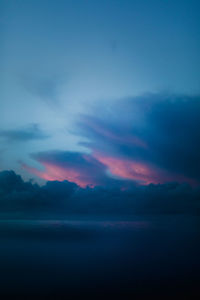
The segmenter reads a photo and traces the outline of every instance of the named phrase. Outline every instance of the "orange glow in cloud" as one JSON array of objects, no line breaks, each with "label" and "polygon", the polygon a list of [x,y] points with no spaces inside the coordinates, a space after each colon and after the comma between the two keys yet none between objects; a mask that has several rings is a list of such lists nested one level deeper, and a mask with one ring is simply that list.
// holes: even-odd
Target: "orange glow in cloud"
[{"label": "orange glow in cloud", "polygon": [[[83,155],[84,159],[89,162],[94,160],[97,162],[102,166],[102,165],[109,170],[111,174],[119,178],[124,179],[140,182],[142,184],[147,185],[151,183],[155,184],[173,181],[180,182],[187,182],[193,185],[197,185],[192,179],[179,175],[170,173],[157,167],[132,160],[108,156],[102,154],[98,152],[94,152],[91,157],[87,155]],[[50,181],[62,181],[67,180],[67,181],[76,183],[80,187],[84,188],[88,186],[93,187],[97,185],[101,185],[101,181],[95,176],[96,171],[92,172],[88,170],[83,167],[79,168],[71,166],[61,165],[57,165],[56,163],[40,161],[45,171],[41,171],[35,168],[23,164],[22,167],[31,173],[45,180]],[[105,173],[105,177],[109,175]]]},{"label": "orange glow in cloud", "polygon": [[94,157],[107,167],[112,174],[121,178],[136,181],[140,181],[142,184],[147,185],[151,183],[157,184],[161,184],[167,182],[171,182],[173,181],[182,183],[187,182],[193,186],[198,185],[196,181],[192,179],[179,174],[173,174],[157,167],[132,160],[125,159],[107,156],[101,154],[95,151]]},{"label": "orange glow in cloud", "polygon": [[29,172],[45,180],[50,181],[61,181],[68,180],[69,182],[73,182],[83,188],[89,185],[93,185],[90,181],[82,178],[81,174],[77,171],[73,169],[69,168],[63,168],[54,164],[51,164],[46,162],[42,162],[42,164],[45,168],[45,171],[40,171],[37,169],[32,167],[26,166],[28,165],[23,164],[23,168],[27,170]]},{"label": "orange glow in cloud", "polygon": [[142,181],[144,184],[155,183],[158,181],[154,178],[155,174],[153,170],[152,170],[146,165],[142,163],[137,162],[130,160],[121,159],[107,156],[100,155],[99,153],[95,153],[95,158],[108,167],[109,171],[114,175],[118,176],[122,178],[131,180]]}]

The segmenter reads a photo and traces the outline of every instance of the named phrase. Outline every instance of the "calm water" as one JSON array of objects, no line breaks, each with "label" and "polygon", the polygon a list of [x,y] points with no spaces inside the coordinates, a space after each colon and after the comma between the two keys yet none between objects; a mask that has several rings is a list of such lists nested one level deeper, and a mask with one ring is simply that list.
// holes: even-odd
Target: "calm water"
[{"label": "calm water", "polygon": [[147,299],[151,296],[157,296],[161,299],[195,299],[200,292],[199,282],[200,276],[200,246],[199,242],[200,232],[200,222],[198,217],[190,217],[165,216],[158,218],[136,218],[131,221],[60,221],[56,220],[46,221],[0,221],[0,293],[3,299],[10,297],[14,299],[29,298],[40,299],[66,299],[67,296],[81,299],[86,295],[95,298],[99,296],[103,299],[116,299],[117,294],[122,299],[143,299]]}]

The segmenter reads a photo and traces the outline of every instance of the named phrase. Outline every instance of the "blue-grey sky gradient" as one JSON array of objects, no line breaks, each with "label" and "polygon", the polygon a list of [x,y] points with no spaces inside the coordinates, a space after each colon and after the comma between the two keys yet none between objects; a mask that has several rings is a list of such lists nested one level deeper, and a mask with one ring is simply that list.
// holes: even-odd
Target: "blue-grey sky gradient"
[{"label": "blue-grey sky gradient", "polygon": [[[79,135],[75,132],[82,115],[87,115],[103,113],[98,107],[102,106],[106,109],[112,102],[112,110],[118,107],[118,102],[131,97],[139,97],[148,93],[169,93],[177,95],[194,96],[200,94],[200,2],[196,0],[110,0],[106,1],[88,0],[58,0],[0,0],[0,32],[1,36],[0,57],[0,170],[13,169],[27,178],[31,176],[21,168],[21,162],[38,168],[42,167],[30,157],[33,153],[46,152],[57,150],[62,151],[82,151],[87,153],[91,150],[84,146],[88,141],[88,137]],[[19,136],[24,136],[28,133],[30,138],[19,139]],[[37,133],[29,133],[35,126]]]}]

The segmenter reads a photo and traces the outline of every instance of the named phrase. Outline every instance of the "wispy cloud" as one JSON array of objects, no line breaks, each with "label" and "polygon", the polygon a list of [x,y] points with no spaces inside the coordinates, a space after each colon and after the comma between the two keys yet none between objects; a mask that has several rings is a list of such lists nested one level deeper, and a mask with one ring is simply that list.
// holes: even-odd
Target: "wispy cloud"
[{"label": "wispy cloud", "polygon": [[81,186],[92,185],[104,185],[112,179],[126,180],[139,183],[139,184],[162,183],[173,181],[182,182],[187,182],[194,185],[200,183],[200,132],[196,129],[200,127],[200,98],[197,96],[183,96],[156,94],[150,94],[140,97],[118,101],[118,105],[114,104],[111,110],[104,112],[104,105],[92,114],[87,116],[81,116],[77,125],[77,133],[87,138],[88,142],[81,143],[90,150],[90,154],[67,152],[69,151],[49,151],[33,155],[32,158],[41,163],[45,170],[41,172],[26,166],[26,169],[47,180],[67,180],[75,182]]},{"label": "wispy cloud", "polygon": [[2,138],[9,141],[16,141],[25,142],[31,140],[36,140],[45,139],[49,137],[49,136],[40,129],[39,125],[34,123],[22,128],[12,129],[4,130],[0,130],[0,138]]},{"label": "wispy cloud", "polygon": [[81,134],[89,139],[89,142],[83,144],[92,151],[93,154],[97,153],[100,161],[105,163],[113,173],[117,175],[121,174],[123,177],[134,178],[135,170],[141,170],[141,175],[143,169],[143,176],[135,176],[140,177],[147,183],[152,182],[163,182],[172,180],[179,181],[200,182],[200,132],[196,129],[200,127],[200,96],[184,96],[157,94],[149,94],[144,96],[128,99],[123,99],[104,112],[105,104],[98,108],[98,113],[94,111],[94,115],[85,116],[81,117],[78,130]]},{"label": "wispy cloud", "polygon": [[41,152],[31,156],[44,167],[44,171],[40,171],[35,168],[31,168],[31,167],[24,164],[22,166],[28,171],[33,174],[46,180],[58,180],[60,181],[67,180],[75,183],[82,187],[88,186],[102,185],[106,179],[105,172],[106,168],[103,164],[93,157],[91,155],[79,153],[63,151],[51,151],[47,152]]},{"label": "wispy cloud", "polygon": [[26,75],[22,77],[22,84],[25,89],[31,94],[35,97],[38,97],[43,101],[49,104],[55,104],[55,102],[57,107],[59,100],[58,98],[59,92],[63,84],[66,80],[65,76],[60,76],[56,74],[50,74],[38,75],[38,74],[30,76],[31,75],[27,74]]}]

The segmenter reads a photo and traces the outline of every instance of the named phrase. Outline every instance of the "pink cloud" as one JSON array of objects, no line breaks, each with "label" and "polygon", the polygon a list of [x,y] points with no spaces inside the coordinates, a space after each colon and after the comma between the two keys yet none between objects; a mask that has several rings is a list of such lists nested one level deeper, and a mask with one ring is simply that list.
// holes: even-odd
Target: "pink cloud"
[{"label": "pink cloud", "polygon": [[192,179],[179,174],[173,174],[150,164],[136,161],[128,159],[114,157],[103,155],[95,151],[94,157],[103,164],[109,169],[110,173],[121,178],[135,181],[139,181],[142,184],[146,185],[152,183],[156,184],[174,181],[182,183],[183,182],[187,182],[192,185],[196,185],[198,183]]},{"label": "pink cloud", "polygon": [[40,171],[37,169],[29,166],[25,164],[23,164],[23,168],[27,170],[28,172],[33,174],[45,180],[50,181],[55,181],[53,180],[62,181],[67,180],[75,183],[79,186],[83,188],[89,185],[93,186],[96,184],[92,183],[91,178],[85,178],[81,173],[76,170],[72,168],[62,167],[58,165],[45,162],[41,162],[45,169],[44,171]]},{"label": "pink cloud", "polygon": [[[53,180],[62,181],[66,180],[74,183],[83,188],[87,186],[93,187],[99,185],[109,185],[113,179],[112,180],[112,175],[124,180],[135,181],[141,184],[146,185],[151,183],[158,184],[172,181],[181,182],[187,182],[194,186],[195,184],[194,180],[185,177],[179,174],[173,174],[148,163],[120,157],[114,157],[95,151],[91,154],[78,154],[72,155],[67,152],[49,153],[44,153],[35,157],[36,160],[43,166],[44,170],[42,171],[22,163],[22,167],[28,171],[28,172],[48,181],[55,181]],[[111,176],[105,171],[109,170]]]},{"label": "pink cloud", "polygon": [[113,175],[126,179],[137,181],[141,181],[143,184],[156,183],[157,183],[155,171],[150,168],[149,166],[144,164],[145,163],[138,162],[131,160],[124,159],[102,155],[98,153],[95,153],[94,155],[96,159],[106,166]]},{"label": "pink cloud", "polygon": [[140,138],[132,133],[133,134],[125,134],[121,135],[117,134],[111,130],[105,127],[101,124],[100,124],[91,118],[88,117],[83,119],[84,120],[84,124],[86,125],[90,128],[95,131],[95,133],[105,138],[107,138],[114,142],[123,143],[128,145],[137,146],[143,148],[147,148],[147,145],[145,141],[144,141]]}]

